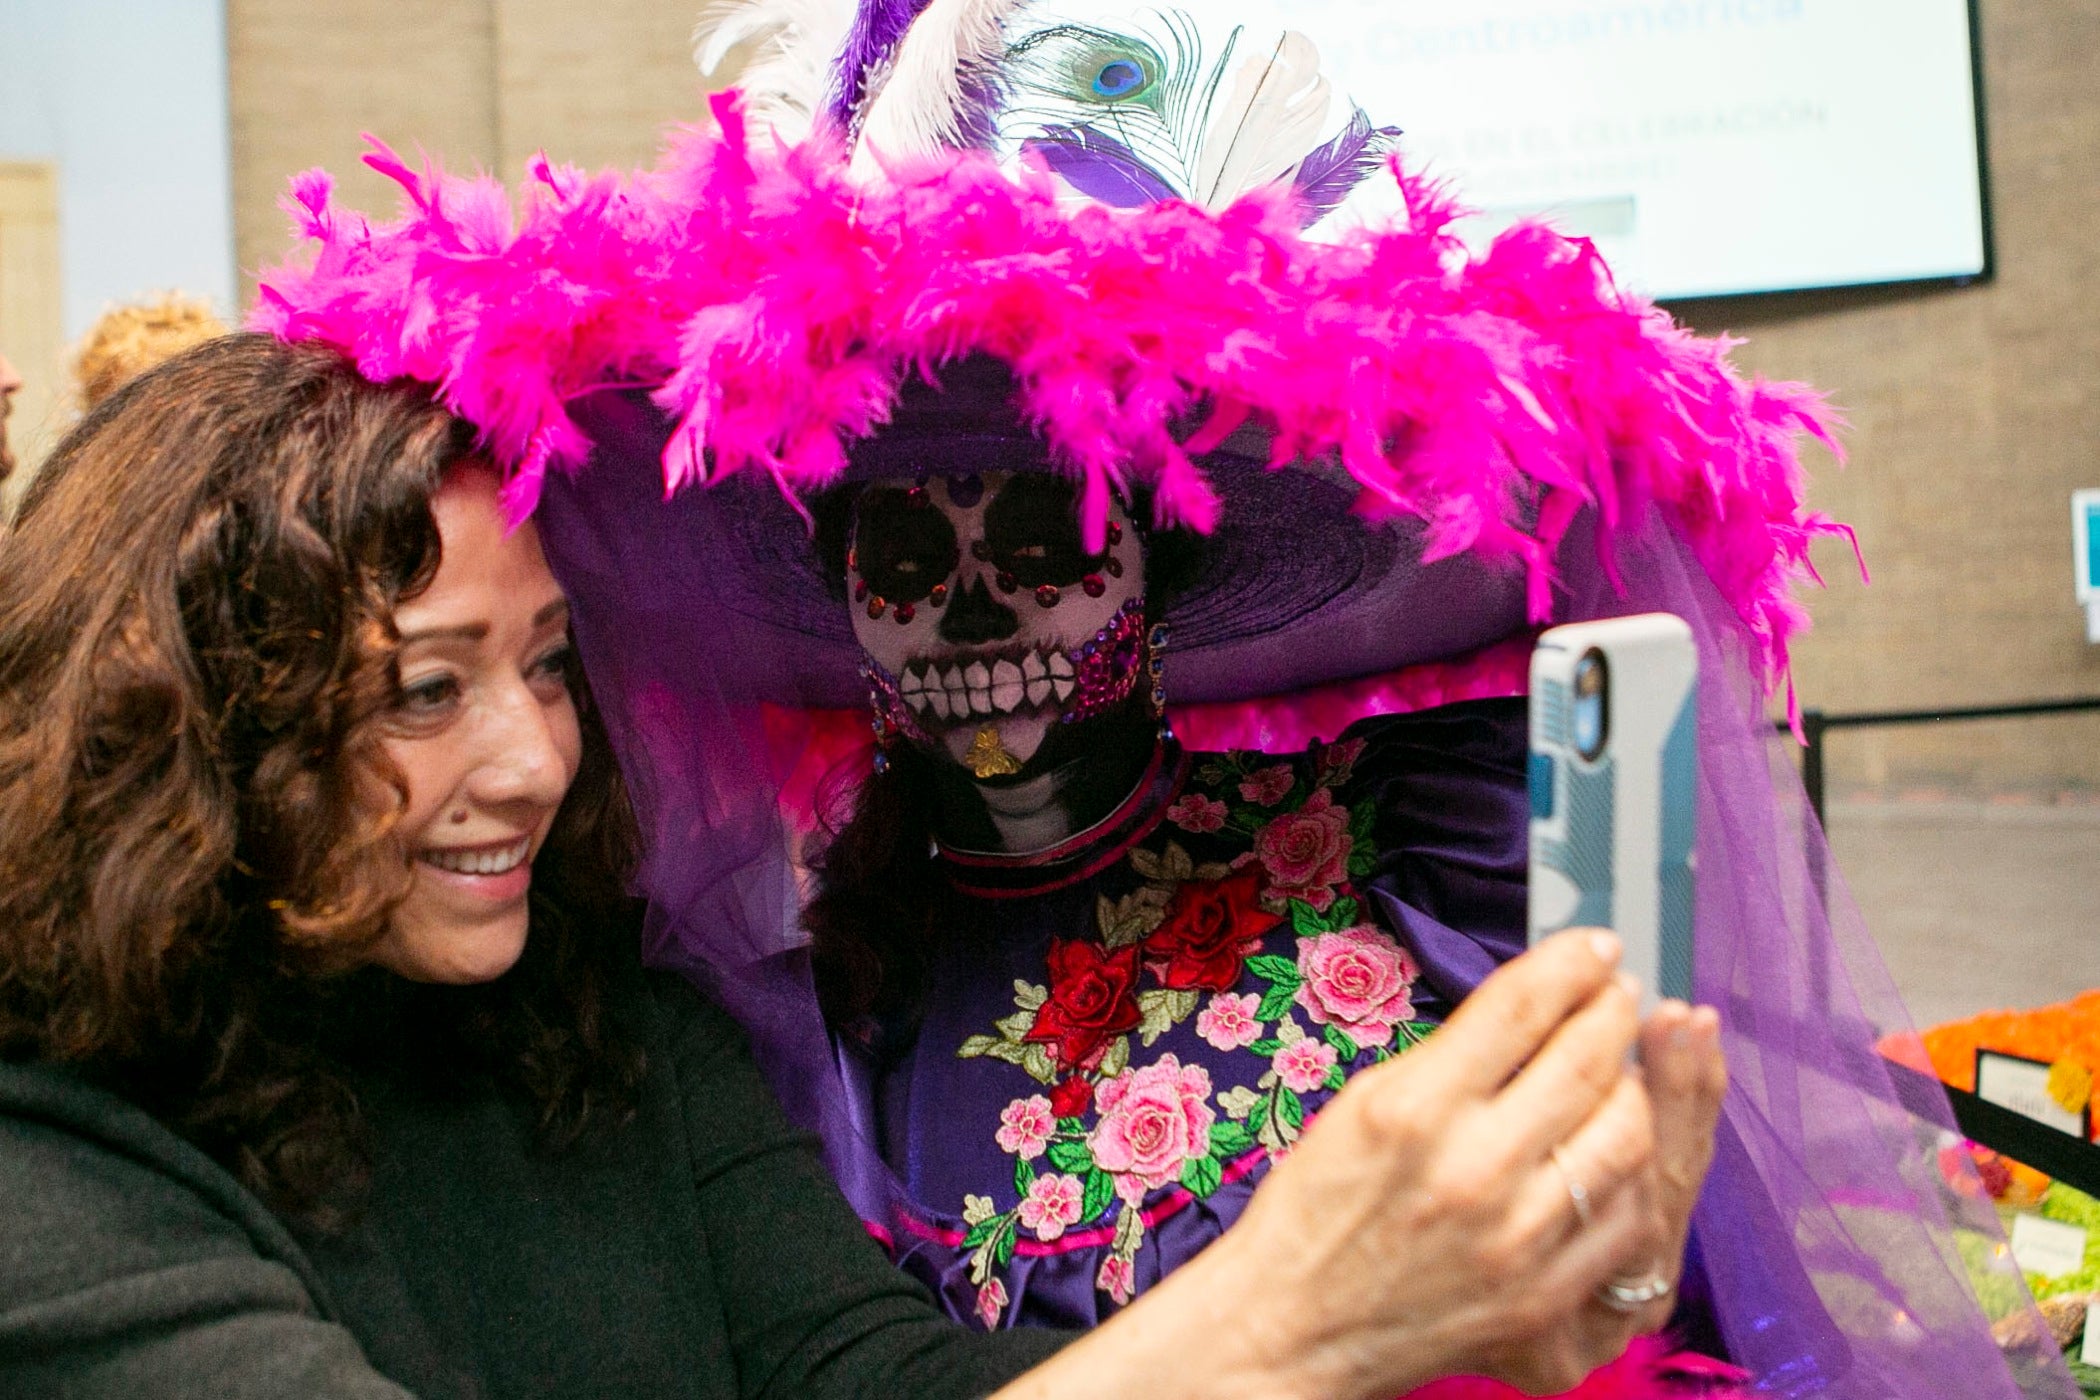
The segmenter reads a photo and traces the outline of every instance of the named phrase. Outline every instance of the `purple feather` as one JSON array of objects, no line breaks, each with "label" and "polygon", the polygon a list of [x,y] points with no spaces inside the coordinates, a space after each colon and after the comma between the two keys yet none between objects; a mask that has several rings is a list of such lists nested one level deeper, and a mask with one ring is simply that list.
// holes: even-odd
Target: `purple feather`
[{"label": "purple feather", "polygon": [[1402,132],[1398,126],[1375,127],[1361,106],[1354,106],[1348,126],[1334,138],[1306,155],[1292,179],[1309,223],[1330,212],[1366,181],[1380,175]]},{"label": "purple feather", "polygon": [[1127,146],[1096,129],[1083,126],[1047,127],[1042,135],[1025,140],[1023,149],[1040,155],[1052,171],[1075,190],[1093,200],[1113,207],[1133,208],[1183,197]]},{"label": "purple feather", "polygon": [[834,63],[828,114],[841,130],[847,129],[865,97],[865,82],[869,71],[892,55],[911,24],[932,0],[860,0],[855,19],[846,41]]}]

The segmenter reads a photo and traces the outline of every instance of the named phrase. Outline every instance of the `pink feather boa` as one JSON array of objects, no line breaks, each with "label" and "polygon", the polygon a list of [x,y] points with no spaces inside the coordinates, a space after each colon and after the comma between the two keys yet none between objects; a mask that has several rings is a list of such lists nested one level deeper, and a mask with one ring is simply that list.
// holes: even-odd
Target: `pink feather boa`
[{"label": "pink feather boa", "polygon": [[1786,681],[1789,640],[1806,625],[1794,587],[1812,578],[1810,542],[1849,530],[1805,507],[1796,450],[1803,431],[1828,441],[1832,415],[1805,387],[1745,380],[1727,362],[1727,342],[1699,339],[1616,287],[1591,245],[1527,224],[1474,257],[1449,230],[1459,210],[1441,189],[1395,168],[1409,217],[1334,245],[1306,241],[1281,191],[1213,213],[1175,202],[1132,211],[1062,207],[1047,177],[1013,176],[967,153],[856,182],[827,143],[755,150],[733,95],[714,100],[719,132],[681,131],[652,171],[590,177],[537,160],[516,208],[495,181],[413,171],[378,143],[366,162],[404,187],[403,211],[387,224],[335,209],[324,173],[298,176],[287,205],[317,258],[267,272],[252,325],[283,337],[341,346],[369,377],[423,379],[485,434],[519,518],[532,511],[547,469],[580,465],[588,446],[567,405],[606,385],[646,386],[677,423],[663,461],[666,491],[743,472],[763,473],[797,498],[839,478],[847,442],[882,423],[903,376],[975,351],[999,355],[1016,371],[1024,408],[1080,487],[1087,534],[1099,542],[1110,492],[1149,486],[1161,523],[1210,529],[1222,505],[1194,458],[1248,421],[1268,431],[1275,461],[1336,460],[1356,482],[1363,515],[1420,519],[1430,560],[1470,550],[1524,561],[1534,621],[1551,617],[1554,551],[1578,509],[1595,506],[1607,565],[1614,529],[1659,502],[1742,621],[1769,686]]}]

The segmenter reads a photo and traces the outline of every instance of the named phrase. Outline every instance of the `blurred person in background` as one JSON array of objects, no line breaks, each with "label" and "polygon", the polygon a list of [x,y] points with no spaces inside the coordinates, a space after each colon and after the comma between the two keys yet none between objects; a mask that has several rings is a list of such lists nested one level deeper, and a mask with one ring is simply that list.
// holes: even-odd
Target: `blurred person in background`
[{"label": "blurred person in background", "polygon": [[4,485],[14,472],[16,460],[8,441],[7,421],[11,413],[13,395],[23,387],[23,381],[19,373],[4,354],[0,354],[0,487]]},{"label": "blurred person in background", "polygon": [[149,301],[111,307],[93,325],[76,350],[73,360],[74,391],[79,412],[86,415],[128,381],[198,344],[227,333],[228,327],[215,316],[207,302],[171,291]]}]

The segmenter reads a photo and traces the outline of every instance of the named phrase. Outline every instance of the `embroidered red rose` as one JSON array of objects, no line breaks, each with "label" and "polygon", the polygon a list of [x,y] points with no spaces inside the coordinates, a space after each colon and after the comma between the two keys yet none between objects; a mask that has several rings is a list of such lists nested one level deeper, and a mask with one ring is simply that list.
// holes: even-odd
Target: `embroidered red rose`
[{"label": "embroidered red rose", "polygon": [[1049,1102],[1053,1113],[1059,1118],[1079,1117],[1091,1107],[1093,1096],[1092,1086],[1084,1079],[1076,1076],[1061,1082],[1053,1088],[1049,1096]]},{"label": "embroidered red rose", "polygon": [[1296,779],[1293,770],[1287,763],[1267,766],[1250,774],[1238,786],[1243,800],[1263,806],[1274,806],[1289,793]]},{"label": "embroidered red rose", "polygon": [[1051,1045],[1055,1057],[1065,1066],[1082,1066],[1114,1036],[1138,1026],[1141,1018],[1135,995],[1139,973],[1137,944],[1111,952],[1092,942],[1054,940],[1048,957],[1049,995],[1024,1040]]},{"label": "embroidered red rose", "polygon": [[1238,983],[1244,958],[1259,948],[1261,938],[1281,921],[1281,916],[1263,909],[1259,902],[1263,871],[1250,865],[1220,881],[1185,881],[1178,886],[1167,907],[1161,924],[1145,941],[1145,960],[1164,988],[1223,991]]},{"label": "embroidered red rose", "polygon": [[1216,832],[1223,827],[1229,815],[1229,808],[1225,803],[1194,792],[1182,798],[1167,808],[1166,818],[1184,829],[1198,833]]},{"label": "embroidered red rose", "polygon": [[1299,809],[1270,821],[1256,836],[1254,853],[1269,876],[1267,895],[1278,900],[1301,899],[1322,912],[1333,905],[1335,885],[1347,877],[1347,860],[1351,847],[1348,809],[1334,806],[1330,790],[1322,788]]}]

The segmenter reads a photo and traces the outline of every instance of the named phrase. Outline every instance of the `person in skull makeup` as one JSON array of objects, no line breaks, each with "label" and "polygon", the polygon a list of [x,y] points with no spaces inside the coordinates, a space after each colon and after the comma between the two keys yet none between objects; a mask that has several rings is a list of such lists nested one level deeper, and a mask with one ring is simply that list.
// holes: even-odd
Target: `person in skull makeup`
[{"label": "person in skull makeup", "polygon": [[[1523,947],[1524,702],[1498,697],[1368,720],[1301,754],[1186,751],[1167,722],[1169,618],[1245,563],[1179,532],[1144,529],[1145,508],[1112,500],[1098,550],[1083,542],[1075,493],[1006,404],[1011,381],[983,360],[943,370],[943,389],[909,388],[893,422],[856,455],[855,481],[818,502],[816,548],[861,647],[879,750],[850,817],[818,854],[819,891],[805,911],[819,998],[864,1100],[861,1115],[902,1192],[892,1229],[899,1259],[958,1315],[988,1325],[1093,1325],[1192,1256],[1237,1217],[1260,1178],[1348,1076],[1418,1044],[1488,970]],[[1248,629],[1274,624],[1259,597],[1230,612]],[[1681,1230],[1690,1199],[1666,1206]]]}]

